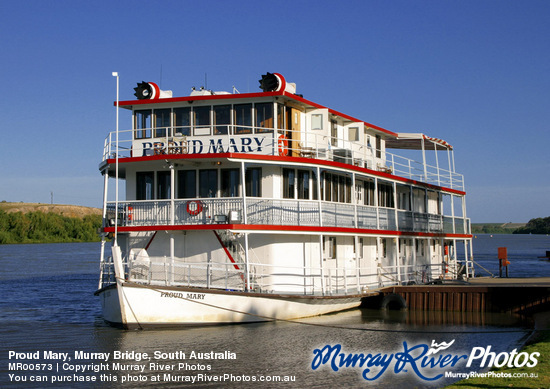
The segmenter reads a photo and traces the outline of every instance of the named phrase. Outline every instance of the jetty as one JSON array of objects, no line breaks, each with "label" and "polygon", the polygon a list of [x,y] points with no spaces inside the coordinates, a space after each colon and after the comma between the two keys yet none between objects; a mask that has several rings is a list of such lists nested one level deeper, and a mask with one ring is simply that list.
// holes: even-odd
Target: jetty
[{"label": "jetty", "polygon": [[420,285],[392,286],[380,289],[378,295],[364,298],[362,306],[368,308],[405,309],[431,311],[464,312],[504,312],[530,315],[539,312],[550,310],[550,277],[524,278],[500,278],[478,277],[462,281],[441,280],[441,283]]}]

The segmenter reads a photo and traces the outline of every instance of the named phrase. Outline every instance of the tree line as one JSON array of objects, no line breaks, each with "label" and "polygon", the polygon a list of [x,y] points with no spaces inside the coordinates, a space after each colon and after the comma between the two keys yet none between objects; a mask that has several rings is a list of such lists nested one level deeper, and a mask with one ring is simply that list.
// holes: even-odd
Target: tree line
[{"label": "tree line", "polygon": [[530,220],[525,226],[514,228],[509,227],[500,223],[486,223],[472,224],[471,228],[473,234],[550,234],[550,216],[545,218],[535,218]]},{"label": "tree line", "polygon": [[526,226],[519,228],[514,231],[514,234],[550,234],[550,217],[543,218],[538,218],[532,219],[528,222]]},{"label": "tree line", "polygon": [[54,213],[45,213],[38,211],[34,211],[26,213],[18,212],[10,213],[0,210],[0,244],[27,243],[51,243],[74,242],[90,242],[99,240],[98,230],[102,224],[102,217],[99,215],[89,215],[82,218],[74,217],[68,217]]}]

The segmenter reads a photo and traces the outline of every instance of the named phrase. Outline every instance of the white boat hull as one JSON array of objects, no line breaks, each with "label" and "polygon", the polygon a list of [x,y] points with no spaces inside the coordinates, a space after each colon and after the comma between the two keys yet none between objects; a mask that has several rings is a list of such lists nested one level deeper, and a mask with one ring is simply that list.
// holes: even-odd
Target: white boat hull
[{"label": "white boat hull", "polygon": [[325,314],[358,307],[364,295],[322,297],[318,296],[301,296],[234,292],[208,289],[146,286],[127,282],[102,289],[95,293],[100,296],[105,320],[113,324],[129,328],[142,328],[154,326],[200,325],[254,322],[280,320],[288,320]]}]

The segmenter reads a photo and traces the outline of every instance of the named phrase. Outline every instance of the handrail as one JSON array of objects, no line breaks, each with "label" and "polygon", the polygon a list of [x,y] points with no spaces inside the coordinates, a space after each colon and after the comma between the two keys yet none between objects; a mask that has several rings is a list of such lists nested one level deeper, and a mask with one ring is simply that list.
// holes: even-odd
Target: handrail
[{"label": "handrail", "polygon": [[[280,265],[253,262],[249,264],[251,271],[251,290],[263,293],[290,293],[316,295],[330,295],[335,293],[354,294],[359,293],[366,288],[373,289],[387,286],[414,283],[421,284],[444,278],[445,274],[441,264],[425,264],[355,268],[348,268],[304,266],[285,266],[283,272]],[[196,286],[219,289],[245,290],[244,269],[236,269],[230,262],[213,262],[209,263],[189,262],[181,262],[171,263],[167,257],[150,257],[147,262],[125,259],[125,278],[136,283],[167,286]],[[112,261],[104,263],[105,270],[100,287],[106,286],[114,282],[114,277],[106,275],[114,274]]]},{"label": "handrail", "polygon": [[[116,218],[121,226],[133,226],[219,224],[243,224],[245,220],[251,225],[268,225],[364,228],[386,230],[413,231],[436,233],[469,233],[469,219],[466,219],[466,232],[464,228],[464,217],[406,211],[399,209],[314,200],[279,199],[247,197],[247,207],[243,208],[243,200],[239,197],[228,197],[226,198],[194,198],[170,200],[133,200],[119,201],[118,215],[115,219],[116,205],[114,201],[107,202],[107,221],[112,227]],[[174,218],[172,221],[172,207],[174,207]],[[196,209],[191,205],[201,204]]]},{"label": "handrail", "polygon": [[[216,134],[213,130],[216,126],[200,127],[209,130],[204,133],[209,135],[182,135],[192,134],[191,127],[184,127],[189,130],[173,134],[171,128],[167,128],[163,137],[154,137],[154,129],[127,130],[119,131],[119,143],[117,147],[114,137],[115,132],[110,132],[105,140],[103,156],[104,161],[119,153],[119,157],[142,156],[132,154],[139,144],[150,143],[152,154],[180,154],[189,152],[177,142],[187,142],[200,141],[214,137],[217,139],[216,147],[225,150],[238,150],[233,142],[236,136],[256,135],[261,136],[272,135],[268,144],[262,144],[262,151],[258,154],[265,154],[268,148],[270,155],[285,155],[291,157],[302,157],[336,161],[396,175],[413,180],[464,191],[464,180],[462,175],[439,166],[435,166],[382,150],[368,146],[356,141],[351,141],[326,135],[309,132],[305,134],[300,131],[261,127],[249,127],[237,125],[224,125],[228,133]],[[135,139],[133,135],[137,131],[147,131],[151,136]],[[286,140],[279,142],[280,135],[285,135]],[[219,152],[216,148],[213,152]]]}]

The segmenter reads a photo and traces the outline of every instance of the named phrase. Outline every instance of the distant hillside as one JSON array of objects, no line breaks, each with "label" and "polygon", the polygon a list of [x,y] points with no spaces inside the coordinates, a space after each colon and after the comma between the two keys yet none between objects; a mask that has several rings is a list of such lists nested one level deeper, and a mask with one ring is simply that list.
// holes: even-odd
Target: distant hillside
[{"label": "distant hillside", "polygon": [[525,226],[527,223],[472,223],[471,230],[472,228],[472,233],[476,233],[481,234],[485,233],[502,234],[512,234],[518,229]]},{"label": "distant hillside", "polygon": [[0,209],[8,213],[13,213],[20,212],[24,214],[37,211],[45,213],[53,213],[67,217],[80,218],[91,215],[102,215],[102,209],[81,206],[71,205],[52,204],[13,202],[0,202]]},{"label": "distant hillside", "polygon": [[16,203],[0,202],[0,244],[23,243],[83,242],[99,241],[98,231],[102,223],[101,209],[70,205],[61,205],[26,203]]}]

